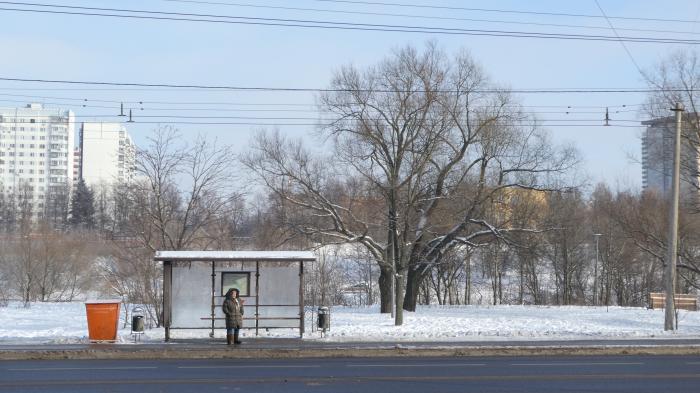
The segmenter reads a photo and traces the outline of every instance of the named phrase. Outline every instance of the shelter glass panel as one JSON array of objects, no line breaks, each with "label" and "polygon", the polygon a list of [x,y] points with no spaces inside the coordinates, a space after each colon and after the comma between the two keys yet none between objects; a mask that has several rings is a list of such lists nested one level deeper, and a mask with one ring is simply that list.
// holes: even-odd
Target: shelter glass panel
[{"label": "shelter glass panel", "polygon": [[211,266],[208,264],[184,262],[177,262],[173,264],[172,274],[173,278],[172,293],[172,322],[171,327],[176,328],[198,328],[211,326],[211,320],[203,320],[200,318],[210,316],[211,312],[211,297],[212,293],[211,282]]}]

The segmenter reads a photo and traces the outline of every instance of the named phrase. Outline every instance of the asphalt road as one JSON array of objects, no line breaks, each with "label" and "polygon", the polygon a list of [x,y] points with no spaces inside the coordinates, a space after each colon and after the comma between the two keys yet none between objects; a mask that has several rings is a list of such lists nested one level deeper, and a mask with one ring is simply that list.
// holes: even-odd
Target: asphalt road
[{"label": "asphalt road", "polygon": [[404,358],[361,358],[266,360],[154,360],[150,361],[110,360],[0,361],[0,392],[227,392],[400,392],[404,393],[463,392],[656,392],[700,392],[700,356],[632,356],[576,357]]}]

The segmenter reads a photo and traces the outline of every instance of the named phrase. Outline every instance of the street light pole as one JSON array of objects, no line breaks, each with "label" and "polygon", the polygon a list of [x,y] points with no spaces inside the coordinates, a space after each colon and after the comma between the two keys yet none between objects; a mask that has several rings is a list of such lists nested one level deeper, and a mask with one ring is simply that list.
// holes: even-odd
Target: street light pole
[{"label": "street light pole", "polygon": [[599,239],[602,234],[600,233],[594,233],[596,244],[596,257],[594,267],[594,277],[593,300],[593,304],[598,305],[597,291],[598,283],[598,274],[599,252]]},{"label": "street light pole", "polygon": [[664,330],[675,330],[675,325],[674,321],[675,313],[675,306],[674,302],[678,239],[678,227],[680,175],[681,132],[682,124],[681,116],[684,109],[681,103],[676,103],[675,107],[671,109],[675,114],[674,154],[672,180],[672,190],[670,198],[669,227],[667,258],[665,272],[665,319]]}]

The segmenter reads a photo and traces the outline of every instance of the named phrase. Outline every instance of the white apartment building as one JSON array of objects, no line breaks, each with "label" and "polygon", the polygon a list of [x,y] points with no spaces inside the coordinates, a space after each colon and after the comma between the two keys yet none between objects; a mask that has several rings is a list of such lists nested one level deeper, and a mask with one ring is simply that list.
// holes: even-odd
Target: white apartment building
[{"label": "white apartment building", "polygon": [[124,125],[118,123],[84,122],[81,127],[80,134],[80,145],[79,154],[75,155],[80,158],[78,174],[93,191],[115,184],[131,182],[134,178],[135,168],[135,147]]},{"label": "white apartment building", "polygon": [[47,109],[40,104],[29,104],[23,108],[0,108],[0,190],[7,195],[22,196],[30,201],[35,215],[40,215],[52,195],[61,194],[65,196],[72,186],[72,173],[74,165],[74,145],[75,115],[71,110]]},{"label": "white apartment building", "polygon": [[[654,191],[665,197],[671,190],[674,150],[675,117],[667,117],[641,122],[647,127],[642,136],[642,186],[645,191]],[[697,133],[684,131],[684,136],[681,141],[681,177],[680,190],[682,199],[688,200],[697,198],[700,178],[700,155],[695,147],[688,140],[697,140]]]}]

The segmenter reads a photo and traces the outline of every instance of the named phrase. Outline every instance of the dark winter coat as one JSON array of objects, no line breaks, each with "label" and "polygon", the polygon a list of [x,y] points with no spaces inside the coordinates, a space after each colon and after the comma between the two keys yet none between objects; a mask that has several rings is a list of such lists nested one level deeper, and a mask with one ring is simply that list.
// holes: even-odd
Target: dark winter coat
[{"label": "dark winter coat", "polygon": [[226,317],[226,329],[240,328],[242,327],[244,310],[243,305],[239,298],[233,298],[229,292],[222,306],[224,313]]}]

